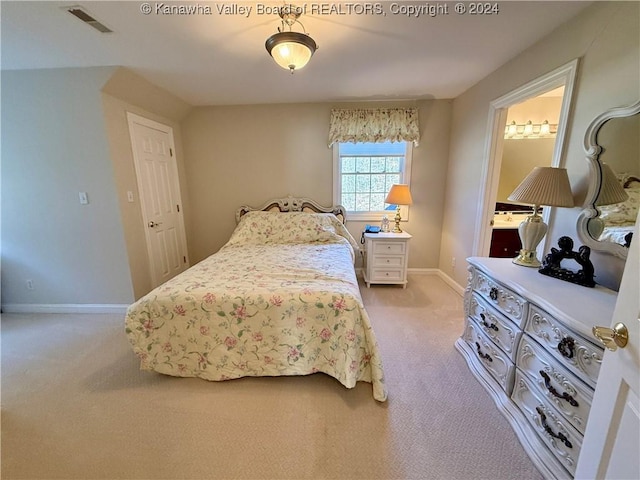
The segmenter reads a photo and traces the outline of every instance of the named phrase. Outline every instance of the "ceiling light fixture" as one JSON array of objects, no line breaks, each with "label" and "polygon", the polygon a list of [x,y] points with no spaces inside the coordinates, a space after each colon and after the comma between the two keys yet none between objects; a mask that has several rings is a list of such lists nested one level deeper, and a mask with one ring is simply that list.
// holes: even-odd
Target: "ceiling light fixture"
[{"label": "ceiling light fixture", "polygon": [[[281,19],[281,27],[278,28],[278,33],[272,35],[266,40],[265,47],[276,63],[283,68],[289,69],[291,73],[302,68],[307,64],[318,47],[315,42],[306,32],[303,25],[298,19],[302,12],[301,8],[290,4],[282,6],[277,10]],[[302,27],[304,33],[296,32],[292,30],[293,25],[297,23]]]}]

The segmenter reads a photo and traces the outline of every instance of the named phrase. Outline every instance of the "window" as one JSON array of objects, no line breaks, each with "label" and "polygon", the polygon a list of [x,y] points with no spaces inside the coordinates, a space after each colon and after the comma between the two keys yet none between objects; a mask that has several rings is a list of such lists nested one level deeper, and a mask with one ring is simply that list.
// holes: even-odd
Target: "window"
[{"label": "window", "polygon": [[[380,220],[385,213],[391,217],[395,214],[395,205],[387,205],[383,202],[392,185],[398,183],[410,183],[410,173],[412,146],[412,142],[356,143],[334,143],[334,202],[343,205],[349,213],[349,220]],[[406,207],[402,207],[402,218],[407,219],[408,212]]]}]

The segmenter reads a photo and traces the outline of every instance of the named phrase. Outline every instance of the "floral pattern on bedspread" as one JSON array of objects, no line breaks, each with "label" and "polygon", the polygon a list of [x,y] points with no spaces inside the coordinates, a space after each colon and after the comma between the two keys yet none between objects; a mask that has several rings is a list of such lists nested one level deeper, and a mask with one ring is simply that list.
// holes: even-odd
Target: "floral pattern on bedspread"
[{"label": "floral pattern on bedspread", "polygon": [[175,376],[196,377],[217,381],[252,376],[305,375],[320,372],[330,375],[350,389],[359,381],[372,382],[374,399],[386,401],[383,369],[376,339],[363,305],[353,265],[355,240],[334,215],[296,213],[261,215],[267,212],[250,212],[244,216],[228,243],[218,252],[157,288],[129,307],[126,318],[126,334],[141,362],[141,368]]}]

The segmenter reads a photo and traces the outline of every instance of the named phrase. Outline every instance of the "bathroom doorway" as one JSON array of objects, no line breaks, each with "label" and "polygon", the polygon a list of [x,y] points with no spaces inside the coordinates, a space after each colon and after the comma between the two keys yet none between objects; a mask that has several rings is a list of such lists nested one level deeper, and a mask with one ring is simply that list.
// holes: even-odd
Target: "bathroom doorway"
[{"label": "bathroom doorway", "polygon": [[565,87],[562,86],[518,104],[510,106],[507,110],[507,117],[504,135],[498,186],[489,252],[490,257],[512,258],[518,255],[521,245],[517,227],[532,211],[532,207],[511,202],[508,197],[525,177],[537,166],[549,166],[553,164],[553,156]]},{"label": "bathroom doorway", "polygon": [[[492,240],[494,218],[501,176],[503,155],[510,111],[515,116],[521,104],[563,87],[561,102],[551,161],[545,164],[560,168],[564,162],[565,138],[578,62],[578,58],[491,102],[490,105],[480,195],[481,201],[478,205],[473,250],[473,256],[489,256]],[[545,206],[542,213],[543,221],[552,228],[551,208]],[[540,256],[547,248],[547,237],[537,249]],[[528,174],[529,170],[517,181],[516,185]]]}]

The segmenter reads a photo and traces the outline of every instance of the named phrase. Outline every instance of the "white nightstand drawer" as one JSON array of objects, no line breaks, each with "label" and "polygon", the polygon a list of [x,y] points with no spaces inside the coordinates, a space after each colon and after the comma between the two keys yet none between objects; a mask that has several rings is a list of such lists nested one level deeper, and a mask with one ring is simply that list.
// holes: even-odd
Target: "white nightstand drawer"
[{"label": "white nightstand drawer", "polygon": [[392,242],[378,241],[373,244],[373,251],[374,255],[383,254],[400,255],[404,255],[406,243],[404,242]]},{"label": "white nightstand drawer", "polygon": [[488,302],[514,322],[518,327],[523,328],[526,319],[527,301],[519,295],[512,291],[508,288],[494,281],[482,272],[476,269],[475,274],[475,284],[474,289],[482,295]]},{"label": "white nightstand drawer", "polygon": [[408,256],[409,252],[408,243],[412,236],[406,232],[399,233],[364,233],[363,236],[365,244],[365,252],[363,268],[363,277],[368,288],[372,283],[387,284],[400,284],[405,288],[407,284],[407,278]]},{"label": "white nightstand drawer", "polygon": [[583,439],[581,434],[574,428],[547,403],[546,399],[530,384],[528,379],[522,375],[520,371],[516,371],[515,383],[512,396],[513,400],[525,414],[528,421],[552,453],[569,472],[574,475]]},{"label": "white nightstand drawer", "polygon": [[373,267],[393,267],[402,268],[404,265],[404,256],[385,256],[377,255],[373,257]]},{"label": "white nightstand drawer", "polygon": [[535,342],[525,336],[521,339],[518,352],[517,364],[522,373],[527,376],[533,386],[537,388],[558,411],[579,431],[584,434],[593,396],[593,390],[567,370],[561,366],[559,362],[547,353]]},{"label": "white nightstand drawer", "polygon": [[603,349],[587,341],[574,333],[546,312],[535,305],[530,305],[525,331],[573,373],[580,377],[592,387],[595,388],[603,356]]},{"label": "white nightstand drawer", "polygon": [[513,386],[515,367],[509,357],[481,332],[474,321],[467,317],[465,321],[465,329],[463,335],[464,340],[468,343],[487,370],[507,393],[509,395]]},{"label": "white nightstand drawer", "polygon": [[476,293],[474,292],[471,297],[469,308],[469,314],[476,322],[482,331],[515,362],[516,351],[522,331],[504,316],[498,312]]},{"label": "white nightstand drawer", "polygon": [[404,272],[402,269],[397,270],[391,269],[379,269],[373,268],[372,273],[371,282],[381,281],[382,282],[399,282],[403,280]]}]

